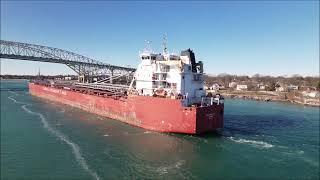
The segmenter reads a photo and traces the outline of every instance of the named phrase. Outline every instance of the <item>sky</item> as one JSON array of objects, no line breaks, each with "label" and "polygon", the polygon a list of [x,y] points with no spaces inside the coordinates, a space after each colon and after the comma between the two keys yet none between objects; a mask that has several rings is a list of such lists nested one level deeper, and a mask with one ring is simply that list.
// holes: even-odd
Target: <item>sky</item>
[{"label": "sky", "polygon": [[[275,76],[299,74],[305,76],[312,76],[319,75],[319,1],[309,1],[221,1],[177,1],[173,2],[165,1],[122,1],[118,2],[108,1],[62,1],[1,1],[1,39],[49,46],[67,50],[104,62],[116,65],[136,67],[139,63],[139,50],[144,49],[146,40],[151,41],[151,47],[156,51],[162,52],[162,39],[166,33],[169,52],[178,53],[182,50],[189,48],[193,49],[197,59],[204,62],[205,73],[215,75],[223,73],[252,76],[256,73]],[[65,65],[36,62],[1,59],[1,74],[23,74],[36,75],[40,69],[41,74],[47,75],[64,74],[76,74]]]}]

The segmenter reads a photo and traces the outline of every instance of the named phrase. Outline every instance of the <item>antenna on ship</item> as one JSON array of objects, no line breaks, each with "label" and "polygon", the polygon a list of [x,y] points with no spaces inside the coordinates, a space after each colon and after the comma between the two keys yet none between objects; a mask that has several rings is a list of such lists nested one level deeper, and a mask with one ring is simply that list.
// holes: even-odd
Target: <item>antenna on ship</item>
[{"label": "antenna on ship", "polygon": [[163,39],[163,45],[162,43],[163,47],[163,55],[166,60],[170,60],[170,56],[168,52],[167,43],[167,33],[165,33]]},{"label": "antenna on ship", "polygon": [[162,42],[163,48],[163,54],[167,54],[168,53],[167,50],[167,35],[165,32],[163,39],[163,44]]},{"label": "antenna on ship", "polygon": [[37,78],[40,80],[41,79],[40,68],[39,66],[38,69],[38,73]]}]

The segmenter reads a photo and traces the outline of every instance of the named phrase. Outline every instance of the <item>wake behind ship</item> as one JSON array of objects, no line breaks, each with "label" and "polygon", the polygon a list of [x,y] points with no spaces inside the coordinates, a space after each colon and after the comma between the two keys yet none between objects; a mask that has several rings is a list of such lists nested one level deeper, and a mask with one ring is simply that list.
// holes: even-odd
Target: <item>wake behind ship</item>
[{"label": "wake behind ship", "polygon": [[140,55],[140,63],[130,84],[130,86],[100,82],[90,83],[64,83],[51,81],[36,81],[29,83],[29,90],[32,95],[80,108],[86,111],[117,120],[146,129],[161,132],[185,133],[190,134],[199,134],[211,131],[223,127],[224,101],[220,95],[207,95],[204,89],[203,68],[203,63],[200,61],[197,63],[193,51],[189,49],[184,51],[179,55],[170,54],[165,51],[161,54],[145,49]]}]

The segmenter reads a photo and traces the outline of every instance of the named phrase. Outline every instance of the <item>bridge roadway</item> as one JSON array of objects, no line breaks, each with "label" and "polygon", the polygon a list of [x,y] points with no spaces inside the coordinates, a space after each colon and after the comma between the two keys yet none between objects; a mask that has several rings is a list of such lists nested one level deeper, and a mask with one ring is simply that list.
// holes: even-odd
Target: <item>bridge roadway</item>
[{"label": "bridge roadway", "polygon": [[107,75],[111,77],[115,74],[133,75],[133,72],[137,69],[129,67],[118,66],[105,63],[80,55],[72,52],[56,48],[39,45],[18,42],[1,40],[0,45],[1,46],[0,53],[0,58],[18,60],[36,61],[54,63],[65,64],[73,70],[80,76],[86,77],[91,76],[100,76]]}]

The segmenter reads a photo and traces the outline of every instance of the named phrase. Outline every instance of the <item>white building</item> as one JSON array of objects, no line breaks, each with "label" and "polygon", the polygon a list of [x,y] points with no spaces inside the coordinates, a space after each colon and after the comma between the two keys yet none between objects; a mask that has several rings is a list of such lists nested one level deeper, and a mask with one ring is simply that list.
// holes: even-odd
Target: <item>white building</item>
[{"label": "white building", "polygon": [[231,88],[235,88],[237,85],[237,83],[235,82],[231,82],[227,85]]},{"label": "white building", "polygon": [[287,90],[298,90],[299,86],[290,84],[287,88],[289,89]]},{"label": "white building", "polygon": [[209,88],[212,90],[219,90],[220,86],[219,84],[215,83]]},{"label": "white building", "polygon": [[236,88],[236,90],[240,90],[239,91],[243,90],[247,90],[247,85],[237,85]]},{"label": "white building", "polygon": [[260,84],[257,84],[257,88],[260,90],[265,90],[266,86],[262,83],[258,83]]},{"label": "white building", "polygon": [[261,90],[265,90],[265,86],[264,85],[260,85],[259,88]]},{"label": "white building", "polygon": [[68,76],[63,78],[65,79],[63,80],[71,80],[72,78]]},{"label": "white building", "polygon": [[285,88],[281,86],[276,88],[276,92],[284,92],[285,90]]},{"label": "white building", "polygon": [[318,91],[313,91],[307,92],[309,91],[303,91],[302,94],[307,97],[318,98],[320,97],[320,92]]}]

